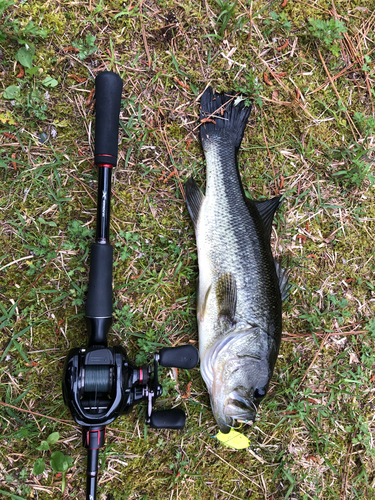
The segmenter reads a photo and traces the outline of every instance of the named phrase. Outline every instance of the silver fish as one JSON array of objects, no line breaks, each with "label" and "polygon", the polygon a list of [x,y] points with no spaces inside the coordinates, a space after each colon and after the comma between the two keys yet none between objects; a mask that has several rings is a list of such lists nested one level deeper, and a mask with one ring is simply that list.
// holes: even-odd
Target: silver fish
[{"label": "silver fish", "polygon": [[234,93],[216,94],[209,87],[201,98],[201,139],[207,165],[206,192],[204,196],[192,177],[186,182],[185,189],[187,206],[195,228],[199,267],[199,281],[197,289],[197,312],[201,373],[209,392],[213,413],[221,432],[228,433],[236,420],[245,421],[254,420],[258,405],[266,394],[280,347],[282,327],[282,302],[288,295],[287,273],[273,260],[270,244],[273,216],[280,203],[280,197],[261,202],[254,202],[245,195],[238,170],[237,156],[251,108],[242,101],[238,103]]}]

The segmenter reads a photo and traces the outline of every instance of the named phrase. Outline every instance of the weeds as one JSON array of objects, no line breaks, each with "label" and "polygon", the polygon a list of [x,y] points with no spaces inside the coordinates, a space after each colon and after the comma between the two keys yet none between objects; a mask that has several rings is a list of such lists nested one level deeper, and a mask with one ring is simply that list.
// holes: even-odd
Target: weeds
[{"label": "weeds", "polygon": [[[33,40],[37,37],[44,39],[48,36],[48,31],[35,25],[33,21],[29,21],[24,27],[18,20],[11,17],[6,17],[3,23],[3,30],[0,34],[0,40],[6,37],[22,45],[15,54],[14,58],[19,64],[20,72],[18,77],[20,78],[27,74],[26,81],[18,85],[11,85],[5,88],[3,94],[3,98],[9,100],[16,110],[23,112],[24,116],[28,118],[32,117],[42,121],[47,119],[46,113],[48,106],[47,101],[48,99],[42,86],[52,88],[56,86],[58,82],[53,78],[47,75],[42,82],[40,75],[43,70],[38,66],[34,66],[34,61],[36,54],[36,49]],[[4,10],[9,7],[13,6],[15,2],[3,2]],[[32,84],[34,78],[37,78],[37,84]]]},{"label": "weeds", "polygon": [[232,2],[229,0],[215,0],[217,5],[220,9],[220,13],[216,19],[217,33],[216,37],[218,40],[222,40],[226,29],[230,21],[234,18],[235,10],[237,5],[237,1]]},{"label": "weeds", "polygon": [[79,59],[83,60],[95,53],[98,48],[95,44],[96,36],[90,34],[86,34],[85,40],[80,39],[79,41],[71,43],[73,44],[71,45],[77,49],[78,49],[78,55]]},{"label": "weeds", "polygon": [[336,42],[344,37],[341,35],[347,32],[347,28],[343,22],[335,19],[331,19],[327,21],[316,19],[309,19],[309,24],[308,29],[310,34],[317,42],[322,44],[326,48],[334,55],[337,56],[339,55],[340,47]]},{"label": "weeds", "polygon": [[20,22],[11,12],[5,12],[15,5],[14,0],[0,0],[0,17],[4,16],[2,23],[0,29],[0,42],[4,42],[8,38],[15,40],[20,44],[25,46],[18,50],[17,55],[22,54],[21,59],[15,58],[23,64],[22,60],[26,60],[26,63],[30,64],[30,55],[32,51],[32,47],[30,47],[30,39],[35,37],[46,38],[48,34],[47,30],[38,26],[31,19],[27,22]]},{"label": "weeds", "polygon": [[288,36],[291,29],[291,24],[285,12],[282,12],[279,14],[274,11],[270,12],[270,19],[265,19],[264,24],[268,27],[264,32],[264,37],[268,37],[272,34],[281,34],[285,36]]},{"label": "weeds", "polygon": [[[64,493],[66,482],[65,476],[67,471],[72,465],[74,460],[69,455],[65,455],[60,451],[56,450],[51,453],[50,462],[50,466],[53,472],[62,474],[62,493]],[[39,451],[46,452],[51,451],[51,446],[57,443],[60,437],[58,432],[54,432],[49,435],[45,441],[41,441],[41,443],[36,449]],[[36,476],[42,475],[46,468],[46,463],[44,458],[38,458],[35,463],[33,469],[33,474]]]},{"label": "weeds", "polygon": [[124,81],[119,142],[119,163],[113,174],[111,239],[114,247],[114,320],[108,344],[123,343],[131,361],[144,362],[163,346],[198,342],[195,304],[198,269],[194,233],[179,186],[192,174],[204,186],[205,167],[198,135],[199,95],[209,83],[220,90],[235,90],[255,102],[241,147],[240,171],[246,192],[258,200],[284,195],[272,234],[273,253],[289,267],[294,286],[284,310],[282,344],[268,395],[261,404],[254,426],[242,425],[241,430],[249,438],[252,449],[235,452],[214,440],[217,430],[200,372],[162,370],[160,379],[165,391],[160,407],[183,405],[188,415],[184,432],[144,430],[145,406],[107,427],[107,455],[102,454],[100,492],[109,499],[202,500],[237,498],[357,500],[374,498],[374,408],[375,330],[373,166],[374,120],[373,18],[366,3],[335,4],[335,19],[328,4],[239,2],[111,2],[51,4],[0,0],[0,62],[2,78],[0,121],[1,228],[0,277],[0,420],[0,498],[56,499],[84,497],[85,450],[60,394],[64,357],[70,348],[87,345],[84,312],[91,244],[95,233],[96,173],[92,163],[94,121],[93,78],[101,69],[114,69]]},{"label": "weeds", "polygon": [[373,161],[369,156],[373,150],[373,148],[368,150],[364,148],[362,144],[355,143],[345,147],[332,150],[332,156],[341,168],[332,174],[342,186],[349,188],[353,186],[360,187],[365,180],[368,180],[371,185],[375,182],[375,178],[371,171]]},{"label": "weeds", "polygon": [[249,106],[253,100],[260,109],[264,105],[261,96],[263,86],[258,77],[250,70],[243,76],[243,83],[239,83],[235,82],[234,89],[242,94],[246,97],[245,105]]},{"label": "weeds", "polygon": [[364,135],[369,136],[373,134],[375,129],[375,118],[374,118],[370,116],[365,116],[363,113],[359,112],[355,112],[353,118],[356,124],[356,125]]}]

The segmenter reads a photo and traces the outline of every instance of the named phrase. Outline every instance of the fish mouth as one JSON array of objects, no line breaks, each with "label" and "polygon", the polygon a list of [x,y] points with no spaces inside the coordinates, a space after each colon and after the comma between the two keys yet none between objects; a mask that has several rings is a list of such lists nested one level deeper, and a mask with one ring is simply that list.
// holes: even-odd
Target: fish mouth
[{"label": "fish mouth", "polygon": [[230,422],[226,423],[225,423],[221,420],[216,419],[220,431],[224,434],[228,434],[233,427],[234,421],[233,419],[230,419]]},{"label": "fish mouth", "polygon": [[257,407],[252,398],[240,390],[236,390],[231,393],[228,397],[226,402],[224,406],[224,414],[234,420],[248,421],[250,420],[254,421],[257,411]]},{"label": "fish mouth", "polygon": [[236,420],[240,422],[254,422],[256,414],[256,411],[253,409],[239,407],[236,400],[227,404],[224,409],[224,413],[221,418],[214,414],[218,426],[220,431],[224,434],[229,433],[232,428],[234,428]]},{"label": "fish mouth", "polygon": [[249,395],[244,394],[244,391],[237,390],[230,393],[221,409],[217,406],[215,407],[211,398],[211,404],[216,421],[220,430],[223,434],[227,434],[234,427],[236,420],[243,422],[255,421],[257,410],[257,406]]}]

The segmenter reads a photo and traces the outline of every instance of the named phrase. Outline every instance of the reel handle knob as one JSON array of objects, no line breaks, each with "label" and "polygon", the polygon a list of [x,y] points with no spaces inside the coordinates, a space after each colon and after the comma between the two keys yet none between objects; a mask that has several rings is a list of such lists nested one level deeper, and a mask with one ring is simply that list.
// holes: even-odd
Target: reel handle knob
[{"label": "reel handle knob", "polygon": [[199,355],[198,350],[194,346],[190,345],[182,345],[184,346],[172,347],[168,347],[162,348],[159,354],[159,364],[164,367],[172,367],[179,368],[190,369],[194,368],[197,364],[199,360]]},{"label": "reel handle knob", "polygon": [[177,409],[164,410],[152,412],[150,418],[150,422],[149,424],[151,428],[166,429],[173,429],[175,430],[184,428],[186,419],[185,414],[183,410],[177,408]]}]

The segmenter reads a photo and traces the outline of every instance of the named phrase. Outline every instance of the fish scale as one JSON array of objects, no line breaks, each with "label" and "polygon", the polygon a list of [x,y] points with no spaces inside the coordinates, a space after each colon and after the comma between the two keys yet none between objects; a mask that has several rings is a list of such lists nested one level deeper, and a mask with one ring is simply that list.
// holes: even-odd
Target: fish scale
[{"label": "fish scale", "polygon": [[204,196],[192,177],[188,180],[185,187],[186,201],[190,215],[194,223],[197,245],[199,269],[199,279],[197,299],[197,311],[201,372],[209,392],[213,413],[221,431],[228,432],[236,420],[254,420],[257,407],[267,391],[277,357],[281,339],[282,321],[282,298],[287,296],[288,285],[285,274],[274,261],[271,250],[270,238],[273,215],[280,202],[278,198],[259,203],[252,201],[245,196],[238,169],[237,155],[250,111],[242,101],[235,106],[233,93],[217,95],[209,87],[201,98],[201,138],[207,166],[206,192]]},{"label": "fish scale", "polygon": [[[236,316],[247,319],[250,323],[267,324],[265,329],[271,332],[281,329],[277,316],[271,314],[273,300],[280,292],[269,244],[258,236],[263,228],[254,204],[253,218],[246,203],[237,172],[235,149],[225,147],[225,139],[205,141],[204,148],[207,164],[207,187],[197,226],[197,247],[210,253],[211,266],[200,270],[200,284],[199,295],[205,294],[204,284],[212,282],[214,290],[215,281],[223,272],[231,272],[235,274],[238,287],[238,296]],[[213,335],[202,334],[199,339],[204,346],[213,343]],[[214,295],[211,299],[212,304],[211,313],[214,317],[217,312]],[[214,328],[214,324],[210,323],[207,328]]]}]

